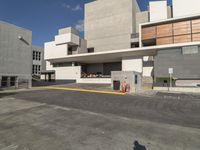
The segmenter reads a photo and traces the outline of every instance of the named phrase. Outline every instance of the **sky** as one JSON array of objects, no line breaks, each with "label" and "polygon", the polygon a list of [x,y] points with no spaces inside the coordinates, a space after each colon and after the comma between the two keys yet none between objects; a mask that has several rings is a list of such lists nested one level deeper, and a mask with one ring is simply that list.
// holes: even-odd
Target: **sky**
[{"label": "sky", "polygon": [[[57,35],[58,29],[71,26],[83,32],[83,28],[82,23],[83,25],[84,11],[84,4],[94,0],[0,0],[0,20],[3,21],[14,24],[21,27],[31,30],[33,35],[33,45],[44,46],[44,43],[53,40],[55,35]],[[148,5],[149,0],[137,0],[141,9],[142,10],[146,10]],[[171,5],[171,0],[167,3]]]}]

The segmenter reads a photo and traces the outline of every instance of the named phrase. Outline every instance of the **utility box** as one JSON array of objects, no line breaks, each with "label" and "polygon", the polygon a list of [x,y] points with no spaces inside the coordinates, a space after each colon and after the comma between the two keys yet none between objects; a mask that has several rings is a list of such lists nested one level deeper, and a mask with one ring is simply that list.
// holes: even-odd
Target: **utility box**
[{"label": "utility box", "polygon": [[129,93],[136,93],[140,91],[141,89],[142,80],[142,76],[141,73],[136,72],[132,71],[112,71],[111,73],[112,81],[112,85],[111,85],[114,90],[117,89],[121,90],[122,86],[121,84],[125,82],[126,82],[126,83],[130,88]]},{"label": "utility box", "polygon": [[120,90],[120,81],[119,80],[117,81],[118,80],[114,80],[112,84],[113,84],[113,90]]}]

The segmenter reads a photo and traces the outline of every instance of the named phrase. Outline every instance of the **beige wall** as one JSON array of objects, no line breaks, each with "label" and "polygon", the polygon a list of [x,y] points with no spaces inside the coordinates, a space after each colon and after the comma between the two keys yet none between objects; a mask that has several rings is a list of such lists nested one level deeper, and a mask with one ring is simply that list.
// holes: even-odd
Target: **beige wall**
[{"label": "beige wall", "polygon": [[173,0],[173,15],[176,19],[176,17],[181,17],[191,15],[200,14],[200,0]]},{"label": "beige wall", "polygon": [[108,0],[99,0],[86,4],[85,7],[85,39],[87,40],[88,48],[93,47],[95,48],[95,52],[102,51],[114,50],[119,49],[123,49],[130,48],[130,46],[131,40],[130,42],[131,33],[135,32],[136,28],[133,24],[135,21],[135,12],[140,10],[135,0]]},{"label": "beige wall", "polygon": [[166,0],[161,0],[163,1],[152,1],[149,3],[150,13],[150,22],[164,20],[168,18],[167,0],[166,2]]}]

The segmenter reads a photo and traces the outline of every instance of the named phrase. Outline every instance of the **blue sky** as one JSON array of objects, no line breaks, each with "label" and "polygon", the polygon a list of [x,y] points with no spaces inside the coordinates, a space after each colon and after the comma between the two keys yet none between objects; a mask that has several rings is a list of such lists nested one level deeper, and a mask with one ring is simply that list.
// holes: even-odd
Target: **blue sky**
[{"label": "blue sky", "polygon": [[[81,30],[81,26],[84,14],[84,3],[90,2],[94,0],[0,0],[0,20],[8,22],[28,29],[33,32],[33,45],[43,46],[44,42],[51,41],[57,33],[59,28],[71,26],[75,27]],[[149,0],[138,0],[141,10],[146,10]],[[171,4],[171,0],[167,3]]]}]

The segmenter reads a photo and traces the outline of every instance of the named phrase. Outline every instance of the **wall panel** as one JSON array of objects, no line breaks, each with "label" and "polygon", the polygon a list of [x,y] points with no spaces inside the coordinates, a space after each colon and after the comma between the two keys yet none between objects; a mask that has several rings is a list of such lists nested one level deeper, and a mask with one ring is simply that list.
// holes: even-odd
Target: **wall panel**
[{"label": "wall panel", "polygon": [[174,35],[178,35],[189,34],[191,33],[191,22],[189,21],[185,21],[181,22],[175,23],[173,25],[173,29]]},{"label": "wall panel", "polygon": [[174,43],[180,43],[191,42],[191,34],[187,34],[189,35],[184,35],[174,36]]},{"label": "wall panel", "polygon": [[154,27],[147,27],[142,29],[142,39],[144,40],[156,38],[156,27],[152,26]]},{"label": "wall panel", "polygon": [[173,44],[173,37],[165,37],[163,38],[157,38],[156,43],[158,45],[172,44]]},{"label": "wall panel", "polygon": [[158,25],[157,28],[157,37],[163,37],[172,36],[172,32],[173,34],[172,29],[172,24],[167,24],[163,25]]},{"label": "wall panel", "polygon": [[[184,43],[191,42],[200,41],[200,19],[195,18],[193,19],[188,19],[185,21],[181,20],[181,21],[176,20],[172,22],[168,22],[161,24],[154,25],[151,27],[143,27],[142,32],[142,36],[143,44],[144,46],[153,45],[161,45],[177,43]],[[156,43],[154,42],[156,39]]]},{"label": "wall panel", "polygon": [[194,19],[196,20],[192,20],[192,33],[200,33],[200,19]]},{"label": "wall panel", "polygon": [[199,41],[200,41],[200,33],[196,34],[192,34],[192,38],[194,42]]}]

